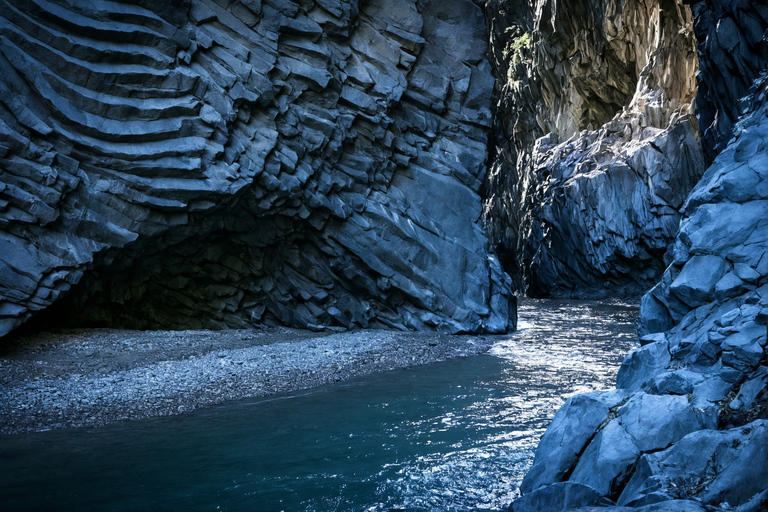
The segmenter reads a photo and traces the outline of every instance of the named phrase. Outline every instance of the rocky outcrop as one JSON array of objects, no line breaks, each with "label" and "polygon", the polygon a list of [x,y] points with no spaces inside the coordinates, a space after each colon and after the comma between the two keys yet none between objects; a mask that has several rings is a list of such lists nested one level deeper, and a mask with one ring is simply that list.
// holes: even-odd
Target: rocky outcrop
[{"label": "rocky outcrop", "polygon": [[641,295],[659,278],[665,266],[664,255],[675,234],[685,196],[704,171],[705,161],[697,139],[697,123],[692,114],[696,88],[697,57],[689,7],[673,2],[620,2],[612,0],[545,0],[529,2],[497,0],[489,12],[495,71],[503,82],[498,94],[496,154],[489,173],[485,215],[491,238],[508,270],[521,278],[530,295],[585,297]]},{"label": "rocky outcrop", "polygon": [[[740,118],[729,141],[685,201],[681,223],[671,253],[671,262],[657,285],[641,299],[641,347],[626,357],[617,377],[618,390],[571,398],[557,415],[542,440],[533,467],[522,484],[523,493],[557,504],[564,500],[562,481],[594,490],[597,495],[581,492],[581,502],[569,501],[568,507],[592,506],[597,498],[609,498],[618,509],[659,506],[659,510],[681,510],[680,499],[693,506],[745,512],[765,510],[768,503],[768,240],[768,60],[745,57],[745,61],[761,63],[764,70],[745,98],[725,97],[741,91],[726,85],[743,77],[726,78],[743,72],[733,64],[758,45],[729,46],[734,41],[749,41],[752,33],[768,34],[768,10],[755,2],[699,2],[692,4],[698,25],[716,28],[700,38],[701,59],[718,68],[702,66],[701,81],[710,87],[704,96],[721,87],[717,101],[702,100],[698,109],[715,119],[726,105],[741,105]],[[706,137],[715,137],[724,124],[702,125]],[[736,49],[734,60],[718,58],[724,48]],[[577,433],[566,439],[564,432]]]},{"label": "rocky outcrop", "polygon": [[509,279],[489,252],[481,221],[480,189],[485,170],[493,81],[486,55],[483,13],[472,1],[319,0],[315,2],[259,0],[179,0],[172,2],[77,2],[73,0],[0,1],[0,336],[47,309],[48,317],[141,328],[213,328],[281,324],[307,328],[354,327],[433,328],[450,331],[505,331],[515,323]]},{"label": "rocky outcrop", "polygon": [[701,72],[696,111],[700,122],[702,147],[710,161],[725,148],[733,135],[733,129],[743,110],[740,100],[748,95],[754,81],[765,68],[768,57],[768,49],[764,42],[764,21],[768,15],[768,7],[765,2],[709,0],[687,0],[695,16],[694,30],[697,38],[701,43],[699,49],[699,64]]}]

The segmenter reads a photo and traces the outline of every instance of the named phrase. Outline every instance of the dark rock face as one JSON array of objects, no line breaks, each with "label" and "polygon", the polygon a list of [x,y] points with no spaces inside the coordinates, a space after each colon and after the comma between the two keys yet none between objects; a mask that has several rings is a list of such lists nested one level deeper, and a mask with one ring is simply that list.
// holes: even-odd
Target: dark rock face
[{"label": "dark rock face", "polygon": [[768,58],[768,48],[764,41],[765,21],[768,17],[768,6],[765,2],[736,0],[688,0],[694,15],[694,28],[697,39],[701,41],[699,53],[700,77],[696,111],[700,121],[702,147],[710,161],[725,148],[732,136],[734,127],[741,115],[742,107],[738,101],[747,95],[754,81],[765,68],[765,63]]},{"label": "dark rock face", "polygon": [[697,138],[697,124],[693,114],[697,60],[689,8],[674,2],[632,2],[569,0],[518,2],[497,0],[489,10],[495,70],[501,81],[496,122],[496,154],[489,173],[485,215],[491,239],[512,274],[523,276],[529,295],[587,297],[640,295],[655,282],[664,269],[664,255],[676,232],[684,199],[703,172],[705,163]]},{"label": "dark rock face", "polygon": [[0,336],[55,303],[61,316],[130,327],[211,328],[253,325],[426,328],[454,331],[504,331],[515,324],[509,279],[488,251],[478,192],[485,172],[493,79],[485,54],[484,15],[471,0],[430,1],[354,0],[283,1],[255,0],[201,0],[113,3],[35,0],[1,2],[0,25]]},{"label": "dark rock face", "polygon": [[[768,123],[768,60],[741,55],[745,61],[761,63],[762,71],[745,98],[738,98],[741,89],[722,85],[743,79],[727,77],[741,72],[731,59],[722,59],[722,41],[749,41],[752,33],[768,34],[768,12],[753,2],[700,2],[694,6],[698,26],[718,27],[699,41],[699,51],[709,67],[702,66],[701,81],[710,85],[698,109],[715,119],[726,106],[741,105],[731,138],[687,198],[668,267],[657,285],[641,299],[641,346],[626,358],[617,377],[618,390],[571,398],[544,435],[532,469],[523,482],[522,492],[544,496],[560,493],[561,481],[584,485],[621,506],[641,510],[659,505],[659,510],[674,510],[673,500],[694,500],[701,506],[748,511],[765,510],[768,493]],[[703,126],[705,139],[718,140],[724,122]],[[577,432],[568,442],[562,442],[564,432]],[[716,101],[707,98],[715,88],[721,92]],[[736,46],[745,52],[756,46]]]}]

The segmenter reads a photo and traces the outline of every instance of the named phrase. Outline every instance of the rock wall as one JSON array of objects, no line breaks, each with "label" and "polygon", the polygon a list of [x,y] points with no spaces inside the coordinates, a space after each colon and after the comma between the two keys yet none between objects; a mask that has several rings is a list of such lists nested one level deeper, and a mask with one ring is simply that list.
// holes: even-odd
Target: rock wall
[{"label": "rock wall", "polygon": [[[641,307],[641,347],[626,358],[619,372],[616,390],[572,397],[557,414],[537,450],[535,463],[522,484],[523,497],[512,506],[515,512],[538,510],[559,511],[582,506],[614,505],[669,511],[735,510],[739,512],[755,512],[768,509],[768,226],[768,59],[747,56],[749,52],[768,48],[768,8],[755,2],[699,1],[692,5],[697,27],[708,26],[713,30],[700,34],[699,52],[707,66],[702,66],[700,95],[706,96],[699,104],[702,117],[717,119],[724,105],[740,105],[740,117],[728,142],[686,200],[669,267],[657,285],[643,297]],[[743,79],[745,62],[759,63],[763,71],[750,70],[757,78],[746,97],[736,98],[741,89],[728,85]],[[725,126],[703,124],[706,139]],[[762,48],[750,35],[763,33]],[[723,49],[734,50],[723,60]],[[708,101],[716,92],[718,101]]]},{"label": "rock wall", "polygon": [[481,221],[480,189],[485,172],[493,79],[486,54],[483,13],[471,0],[240,0],[81,2],[73,0],[0,1],[0,336],[45,310],[44,322],[59,319],[143,328],[225,328],[260,324],[318,328],[381,327],[502,332],[515,324],[509,278],[490,254]]},{"label": "rock wall", "polygon": [[496,121],[496,153],[488,178],[485,216],[492,242],[508,270],[521,277],[519,285],[534,296],[598,297],[605,296],[639,296],[657,280],[665,268],[664,254],[675,235],[684,198],[706,168],[698,140],[696,119],[692,116],[696,87],[697,58],[690,9],[677,1],[623,2],[616,0],[539,0],[532,2],[497,0],[488,5],[495,72],[501,80]]},{"label": "rock wall", "polygon": [[699,59],[701,71],[699,90],[697,97],[697,113],[700,123],[702,145],[710,163],[725,147],[733,136],[734,126],[739,119],[743,109],[740,100],[748,95],[754,81],[765,67],[765,63],[768,58],[768,49],[764,43],[764,29],[763,22],[768,12],[765,2],[741,0],[726,1],[718,0],[687,0],[695,15],[694,29],[699,42]]}]

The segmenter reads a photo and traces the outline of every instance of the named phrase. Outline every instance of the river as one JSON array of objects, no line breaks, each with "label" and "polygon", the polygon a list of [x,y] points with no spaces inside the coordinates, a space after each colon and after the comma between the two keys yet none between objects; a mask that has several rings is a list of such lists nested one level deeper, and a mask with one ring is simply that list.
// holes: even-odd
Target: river
[{"label": "river", "polygon": [[181,415],[126,422],[98,428],[61,430],[0,437],[0,510],[115,511],[161,510],[242,511],[459,511],[502,508],[517,496],[519,483],[532,462],[536,445],[558,407],[572,394],[613,387],[620,360],[636,345],[635,325],[637,306],[619,302],[524,300],[519,308],[520,330],[499,339],[488,354],[455,359],[426,366],[375,374],[307,391],[224,404]]}]

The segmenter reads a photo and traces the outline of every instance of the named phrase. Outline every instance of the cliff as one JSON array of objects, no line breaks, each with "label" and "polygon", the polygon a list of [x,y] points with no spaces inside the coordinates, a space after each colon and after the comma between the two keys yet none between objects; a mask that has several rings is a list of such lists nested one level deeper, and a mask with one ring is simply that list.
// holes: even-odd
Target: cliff
[{"label": "cliff", "polygon": [[642,347],[627,356],[619,372],[616,390],[572,397],[557,414],[537,450],[535,462],[522,484],[523,497],[512,506],[515,512],[539,510],[558,511],[588,506],[618,506],[664,511],[733,510],[751,512],[765,510],[768,505],[768,363],[766,354],[768,314],[768,9],[759,3],[706,0],[691,2],[700,66],[697,106],[703,151],[714,160],[682,204],[680,224],[668,257],[670,263],[656,285],[642,299],[640,325]]},{"label": "cliff", "polygon": [[693,103],[697,93],[697,59],[690,9],[674,2],[622,2],[611,0],[559,0],[531,2],[495,0],[489,4],[489,26],[494,67],[498,79],[495,153],[489,173],[485,213],[491,239],[507,269],[531,295],[573,297],[639,296],[654,284],[665,268],[664,255],[676,232],[684,198],[705,170],[705,159],[698,140]]},{"label": "cliff", "polygon": [[500,332],[515,325],[510,281],[490,254],[481,221],[480,190],[484,176],[494,80],[487,60],[483,13],[471,0],[430,1],[356,0],[281,1],[263,0],[206,0],[77,2],[73,0],[1,1],[0,6],[0,337],[29,319],[144,328],[227,328],[254,325],[287,325],[312,329],[364,327]]}]

